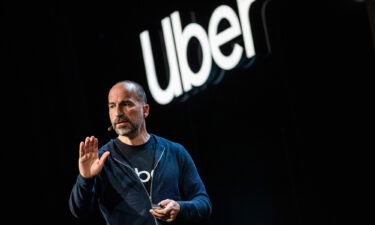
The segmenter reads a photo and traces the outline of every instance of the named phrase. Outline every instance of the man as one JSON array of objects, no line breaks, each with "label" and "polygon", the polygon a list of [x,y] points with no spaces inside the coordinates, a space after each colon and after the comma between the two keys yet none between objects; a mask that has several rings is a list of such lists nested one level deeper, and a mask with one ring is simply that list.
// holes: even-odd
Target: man
[{"label": "man", "polygon": [[108,225],[151,225],[166,224],[170,222],[174,224],[188,224],[192,222],[207,219],[211,213],[211,204],[202,181],[192,159],[183,146],[147,132],[145,119],[149,114],[150,107],[147,103],[146,94],[140,85],[132,81],[123,81],[114,85],[109,92],[108,99],[109,114],[112,126],[111,127],[118,134],[117,138],[110,141],[98,150],[98,140],[94,137],[88,137],[79,145],[79,173],[77,181],[72,190],[69,202],[70,209],[73,215],[79,217],[88,215],[97,204]]}]

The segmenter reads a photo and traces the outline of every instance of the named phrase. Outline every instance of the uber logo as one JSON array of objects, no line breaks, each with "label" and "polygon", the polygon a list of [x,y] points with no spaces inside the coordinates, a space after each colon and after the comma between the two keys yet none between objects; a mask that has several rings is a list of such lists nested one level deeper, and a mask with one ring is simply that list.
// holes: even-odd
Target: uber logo
[{"label": "uber logo", "polygon": [[139,178],[143,183],[148,182],[153,175],[154,171],[153,169],[151,172],[151,173],[147,171],[138,171],[138,168],[135,168],[135,171]]},{"label": "uber logo", "polygon": [[[190,90],[194,87],[198,87],[204,84],[208,79],[211,72],[213,60],[219,68],[226,70],[230,70],[237,66],[245,50],[247,59],[255,55],[253,39],[250,25],[249,16],[250,5],[256,0],[237,0],[238,16],[234,10],[228,5],[221,5],[216,8],[212,14],[209,23],[207,33],[202,26],[197,23],[190,23],[182,29],[181,24],[180,15],[178,11],[173,12],[170,17],[166,17],[161,21],[169,69],[169,82],[167,88],[162,89],[158,82],[150,39],[149,32],[146,30],[140,34],[140,38],[147,79],[148,84],[152,97],[160,104],[167,104],[177,97]],[[194,73],[189,65],[187,54],[189,41],[195,37],[198,41],[202,51],[202,60],[200,70]],[[244,48],[236,43],[229,55],[224,55],[219,47],[222,46],[242,34],[244,43]],[[222,20],[226,20],[230,25],[225,30],[218,32],[219,25]]]}]

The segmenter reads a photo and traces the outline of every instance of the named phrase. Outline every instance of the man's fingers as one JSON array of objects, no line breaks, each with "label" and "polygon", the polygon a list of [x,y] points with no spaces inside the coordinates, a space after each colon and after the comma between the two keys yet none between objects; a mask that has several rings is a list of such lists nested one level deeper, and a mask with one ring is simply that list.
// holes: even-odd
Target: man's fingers
[{"label": "man's fingers", "polygon": [[96,138],[94,138],[94,150],[96,154],[98,151],[98,139]]},{"label": "man's fingers", "polygon": [[85,140],[80,143],[80,155],[81,157],[85,155],[89,156],[93,156],[88,154],[91,153],[97,153],[98,145],[98,139],[93,136],[89,137],[86,137]]},{"label": "man's fingers", "polygon": [[89,152],[89,137],[86,137],[85,139],[84,146],[85,150],[85,154],[88,154]]},{"label": "man's fingers", "polygon": [[170,222],[174,221],[175,218],[171,217],[171,218],[166,219],[166,222]]},{"label": "man's fingers", "polygon": [[167,199],[164,200],[158,203],[164,206],[166,206],[173,200]]},{"label": "man's fingers", "polygon": [[171,215],[167,214],[167,215],[160,213],[158,213],[154,210],[150,210],[151,214],[152,214],[158,219],[163,220],[169,222],[170,222],[174,221],[176,217],[175,215]]},{"label": "man's fingers", "polygon": [[177,212],[173,209],[170,210],[170,213],[165,213],[165,210],[155,209],[151,209],[150,212],[153,215],[158,219],[163,220],[169,222],[171,222],[175,220],[177,216]]},{"label": "man's fingers", "polygon": [[171,222],[175,220],[180,210],[180,206],[179,205],[176,201],[168,199],[166,199],[158,203],[164,206],[166,207],[163,209],[157,209],[153,210],[154,212],[160,214],[158,215],[163,215],[165,216],[159,219],[161,219],[168,222]]},{"label": "man's fingers", "polygon": [[153,211],[159,215],[162,215],[164,219],[167,217],[169,217],[172,209],[170,209],[172,208],[168,209],[164,208],[166,209],[154,209]]},{"label": "man's fingers", "polygon": [[163,213],[168,214],[170,213],[173,208],[173,201],[169,200],[168,204],[165,205],[164,203],[165,208],[161,210],[163,210]]},{"label": "man's fingers", "polygon": [[169,199],[166,199],[158,203],[164,206],[166,208],[162,209],[156,209],[153,211],[157,211],[155,212],[166,215],[168,214],[169,215],[174,208],[174,201]]},{"label": "man's fingers", "polygon": [[82,157],[86,154],[85,153],[84,143],[85,142],[81,141],[79,147],[79,156]]},{"label": "man's fingers", "polygon": [[89,139],[89,149],[90,153],[93,153],[94,151],[94,138],[92,135]]},{"label": "man's fingers", "polygon": [[169,216],[165,218],[165,221],[170,222],[174,221],[176,219],[177,215],[175,210],[173,210],[175,209],[171,210],[169,215],[167,215]]},{"label": "man's fingers", "polygon": [[153,211],[159,214],[165,215],[168,213],[164,210],[166,209],[153,209]]},{"label": "man's fingers", "polygon": [[170,211],[170,207],[168,207],[172,200],[168,199],[166,199],[160,202],[159,203],[159,204],[164,206],[166,208],[162,209],[164,213],[165,212],[166,213]]},{"label": "man's fingers", "polygon": [[167,204],[165,208],[166,211],[170,211],[173,207],[173,202],[171,202]]},{"label": "man's fingers", "polygon": [[90,139],[91,141],[91,153],[97,153],[98,152],[96,148],[95,149],[96,146],[97,138],[96,138],[93,136],[92,135]]},{"label": "man's fingers", "polygon": [[156,212],[156,210],[152,210],[151,208],[150,213],[156,217],[156,218],[160,219],[164,219],[169,216],[166,215],[161,213]]}]

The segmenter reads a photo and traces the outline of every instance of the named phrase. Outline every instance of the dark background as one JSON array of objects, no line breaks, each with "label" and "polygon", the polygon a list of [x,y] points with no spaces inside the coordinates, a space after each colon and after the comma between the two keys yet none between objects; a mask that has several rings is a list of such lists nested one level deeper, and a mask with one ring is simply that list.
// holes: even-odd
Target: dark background
[{"label": "dark background", "polygon": [[[251,17],[257,54],[249,68],[241,66],[225,73],[221,82],[208,84],[195,93],[164,106],[157,104],[149,94],[151,110],[147,125],[150,132],[183,144],[193,157],[213,203],[213,214],[209,224],[221,225],[264,224],[340,224],[345,221],[359,224],[371,214],[368,203],[371,158],[366,154],[372,149],[368,145],[371,135],[367,131],[371,126],[366,116],[371,108],[371,78],[374,74],[374,48],[365,4],[347,0],[337,1],[271,1],[266,11],[267,27],[270,36],[271,52],[266,51],[264,31],[259,19],[259,8],[252,10]],[[3,216],[16,224],[103,224],[100,216],[79,220],[71,215],[68,208],[68,198],[78,172],[78,143],[87,136],[96,135],[102,145],[116,136],[108,131],[107,92],[116,81],[128,79],[142,83],[149,95],[139,38],[140,31],[148,29],[155,45],[161,83],[165,82],[160,35],[162,19],[178,9],[184,26],[191,22],[190,15],[194,12],[196,21],[207,30],[209,18],[218,5],[227,4],[237,12],[236,1],[186,1],[88,2],[55,0],[43,2],[24,2],[6,1],[2,3],[4,47],[7,61],[3,61],[3,87],[4,109],[9,115],[4,117],[4,131],[10,135],[4,141],[3,158],[4,173],[3,180],[5,207],[10,211]]]}]

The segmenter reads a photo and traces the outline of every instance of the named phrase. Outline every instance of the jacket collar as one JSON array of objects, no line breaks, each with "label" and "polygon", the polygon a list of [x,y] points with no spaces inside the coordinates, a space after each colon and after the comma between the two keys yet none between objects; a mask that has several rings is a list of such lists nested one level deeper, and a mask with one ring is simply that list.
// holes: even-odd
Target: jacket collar
[{"label": "jacket collar", "polygon": [[[125,165],[130,166],[128,167],[132,168],[130,164],[122,157],[115,143],[115,139],[112,139],[109,144],[109,149],[107,149],[111,152],[111,156]],[[162,144],[159,137],[153,134],[150,134],[150,138],[155,138],[155,161],[154,159],[155,164],[154,166],[156,165],[163,153],[163,152],[165,149],[166,148],[164,144]]]},{"label": "jacket collar", "polygon": [[156,145],[155,156],[155,161],[154,159],[155,165],[154,165],[155,167],[161,157],[163,153],[166,148],[167,147],[163,144],[161,142],[159,137],[153,134],[150,135],[155,138]]}]

